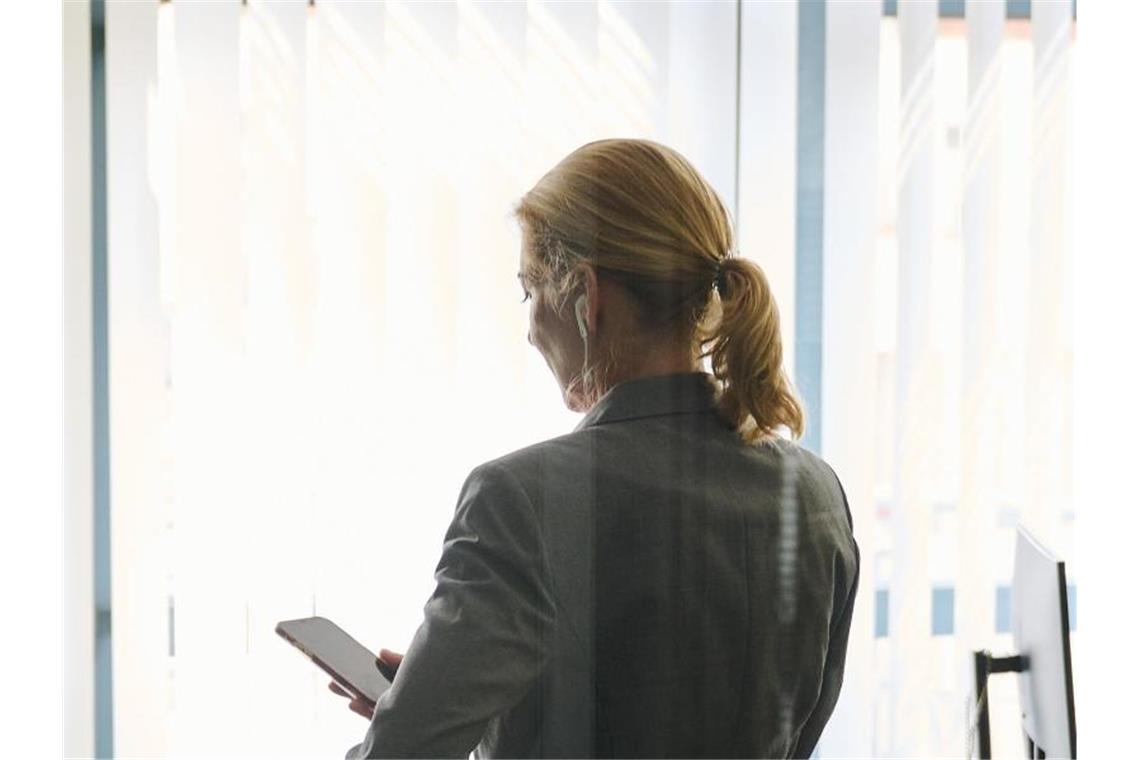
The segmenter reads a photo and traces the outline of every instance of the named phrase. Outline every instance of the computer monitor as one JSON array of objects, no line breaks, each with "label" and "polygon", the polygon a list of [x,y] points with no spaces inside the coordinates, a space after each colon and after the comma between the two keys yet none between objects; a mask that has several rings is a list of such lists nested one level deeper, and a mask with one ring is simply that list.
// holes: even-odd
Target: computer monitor
[{"label": "computer monitor", "polygon": [[1017,673],[1022,722],[1030,757],[1076,758],[1076,733],[1067,592],[1065,565],[1040,544],[1023,526],[1019,526],[1015,554],[1011,607],[1011,622],[1015,650],[1022,659],[1022,670]]}]

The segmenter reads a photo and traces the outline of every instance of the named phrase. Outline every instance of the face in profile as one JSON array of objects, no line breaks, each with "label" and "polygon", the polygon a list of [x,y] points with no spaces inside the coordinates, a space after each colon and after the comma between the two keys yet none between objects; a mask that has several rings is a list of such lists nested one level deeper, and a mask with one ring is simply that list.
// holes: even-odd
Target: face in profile
[{"label": "face in profile", "polygon": [[529,303],[529,319],[528,340],[541,354],[552,372],[562,393],[564,402],[568,408],[574,411],[585,411],[585,403],[581,386],[581,378],[584,359],[584,345],[569,304],[559,309],[560,297],[549,283],[534,281],[527,273],[535,271],[531,257],[528,235],[524,229],[522,250],[520,256],[519,280],[523,290],[523,299]]}]

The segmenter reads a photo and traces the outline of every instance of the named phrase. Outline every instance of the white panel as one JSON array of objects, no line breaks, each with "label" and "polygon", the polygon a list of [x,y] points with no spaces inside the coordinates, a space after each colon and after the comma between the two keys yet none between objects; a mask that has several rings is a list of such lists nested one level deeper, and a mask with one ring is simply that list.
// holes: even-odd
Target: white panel
[{"label": "white panel", "polygon": [[[319,282],[306,199],[306,137],[311,126],[307,119],[308,27],[314,13],[298,3],[251,3],[239,12],[234,61],[227,50],[225,65],[236,63],[238,123],[227,127],[226,141],[241,155],[237,207],[240,234],[237,264],[243,271],[243,308],[233,316],[232,328],[243,337],[232,387],[247,452],[233,484],[242,494],[230,521],[247,553],[256,546],[254,563],[230,556],[227,571],[239,594],[228,611],[236,634],[226,642],[239,676],[233,684],[237,698],[234,721],[245,725],[244,734],[212,744],[210,752],[225,750],[250,755],[288,744],[290,754],[319,753],[328,741],[320,732],[321,705],[336,713],[324,698],[324,679],[297,666],[295,655],[273,631],[278,620],[306,616],[314,609],[317,560],[325,537],[319,530],[312,478],[325,443],[314,432],[318,408],[299,400],[310,398],[315,368],[321,359],[314,350],[313,294]],[[179,633],[203,624],[186,614],[179,617]],[[224,75],[225,104],[233,103],[233,83]],[[204,714],[188,714],[187,725],[200,725]]]},{"label": "white panel", "polygon": [[1073,348],[1072,337],[1072,254],[1070,216],[1070,132],[1069,55],[1072,33],[1070,3],[1037,1],[1032,4],[1032,28],[1034,71],[1032,128],[1032,197],[1030,215],[1029,327],[1026,396],[1027,487],[1024,520],[1031,531],[1050,549],[1058,545],[1061,513],[1072,509],[1072,420],[1071,409]]},{"label": "white panel", "polygon": [[901,57],[900,141],[896,167],[898,186],[898,309],[895,388],[895,485],[892,509],[893,539],[893,575],[890,588],[890,616],[893,735],[886,751],[902,756],[925,756],[934,752],[931,692],[935,676],[931,635],[931,590],[927,565],[933,501],[931,487],[934,478],[937,428],[931,412],[936,408],[937,366],[932,344],[932,314],[934,247],[934,81],[937,3],[899,2],[898,23]]},{"label": "white panel", "polygon": [[[955,591],[956,663],[967,663],[973,650],[994,647],[995,572],[991,561],[996,512],[1001,506],[998,475],[1000,347],[998,328],[1004,303],[1000,283],[1000,263],[1006,253],[1002,243],[1002,40],[1006,14],[1003,4],[971,0],[966,4],[968,104],[962,129],[964,159],[962,214],[963,246],[961,460]],[[956,687],[959,695],[972,693],[972,673],[959,666],[963,679]],[[995,720],[993,736],[1007,734]]]},{"label": "white panel", "polygon": [[856,537],[864,562],[848,648],[843,689],[837,708],[821,739],[820,756],[871,756],[874,713],[874,624],[874,573],[869,561],[875,556],[874,448],[867,434],[875,429],[876,354],[875,349],[875,279],[877,226],[876,179],[877,172],[879,45],[881,10],[877,3],[832,2],[827,6],[825,139],[822,397],[821,455],[833,466],[844,485],[852,513]]},{"label": "white panel", "polygon": [[[995,336],[1003,298],[999,288],[999,266],[1002,256],[1002,172],[1001,159],[1002,34],[1005,20],[1002,6],[982,0],[972,0],[967,5],[969,103],[964,126],[964,184],[962,229],[964,246],[963,287],[963,385],[962,430],[963,464],[959,527],[962,532],[958,593],[964,606],[973,610],[991,573],[978,558],[992,529],[992,515],[997,510],[996,453],[997,436],[994,380],[1000,347]],[[962,634],[967,644],[975,643],[983,632],[992,629],[992,614],[971,615]]]},{"label": "white panel", "polygon": [[795,284],[796,106],[797,88],[797,4],[781,2],[752,3],[743,4],[741,21],[740,166],[739,234],[738,246],[742,254],[756,261],[764,270],[780,310],[785,367],[789,377],[794,377]]},{"label": "white panel", "polygon": [[107,152],[108,170],[108,251],[111,547],[114,749],[123,756],[160,756],[167,753],[168,719],[171,704],[167,668],[167,582],[171,560],[164,541],[168,506],[164,500],[162,449],[166,396],[167,333],[158,293],[158,230],[155,209],[156,176],[149,171],[149,153],[161,149],[156,140],[162,114],[157,86],[157,3],[107,3],[106,8]]},{"label": "white panel", "polygon": [[[172,662],[173,707],[170,745],[176,751],[200,754],[246,751],[248,689],[236,684],[245,681],[246,595],[250,577],[248,505],[260,495],[252,486],[249,465],[253,452],[248,404],[245,323],[247,265],[243,249],[239,90],[239,21],[243,6],[229,3],[181,4],[162,5],[160,12],[173,11],[173,41],[164,36],[160,17],[159,88],[164,92],[169,78],[176,109],[174,174],[159,194],[160,222],[172,219],[173,230],[160,226],[160,281],[170,324],[170,416],[169,421],[172,542],[171,592],[175,602],[175,655]],[[218,672],[243,674],[226,690],[217,689]],[[206,715],[211,716],[209,732],[201,730]]]},{"label": "white panel", "polygon": [[736,87],[736,4],[731,2],[703,2],[699,0],[686,0],[669,5],[669,74],[667,88],[668,126],[661,138],[688,158],[716,190],[731,213],[735,205],[736,156],[735,151]]}]

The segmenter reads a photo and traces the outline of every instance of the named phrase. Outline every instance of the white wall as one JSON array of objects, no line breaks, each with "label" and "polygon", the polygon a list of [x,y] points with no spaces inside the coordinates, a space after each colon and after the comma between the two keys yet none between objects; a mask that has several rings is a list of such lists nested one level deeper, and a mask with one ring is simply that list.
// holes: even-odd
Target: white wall
[{"label": "white wall", "polygon": [[14,9],[0,54],[0,84],[6,100],[5,118],[0,121],[0,164],[5,170],[0,186],[0,207],[4,208],[0,247],[0,349],[3,353],[0,375],[0,507],[5,519],[0,534],[0,597],[3,601],[0,648],[4,655],[4,675],[0,695],[0,713],[3,717],[3,754],[13,757],[62,755],[63,690],[62,686],[63,490],[63,323],[62,256],[63,239],[62,150],[63,21],[60,3],[30,3]]},{"label": "white wall", "polygon": [[92,336],[91,266],[92,250],[91,207],[91,25],[89,1],[63,3],[64,128],[64,443],[64,638],[63,665],[67,678],[64,683],[64,755],[68,757],[89,756],[94,752],[94,608],[92,572],[93,563]]}]

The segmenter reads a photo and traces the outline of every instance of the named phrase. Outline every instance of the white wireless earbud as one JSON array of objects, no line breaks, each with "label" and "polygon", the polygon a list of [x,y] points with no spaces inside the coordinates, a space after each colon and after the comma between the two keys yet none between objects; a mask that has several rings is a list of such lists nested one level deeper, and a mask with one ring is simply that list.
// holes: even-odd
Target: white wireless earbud
[{"label": "white wireless earbud", "polygon": [[584,341],[587,337],[587,329],[585,320],[586,298],[584,294],[579,296],[575,303],[575,313],[579,332]]}]

